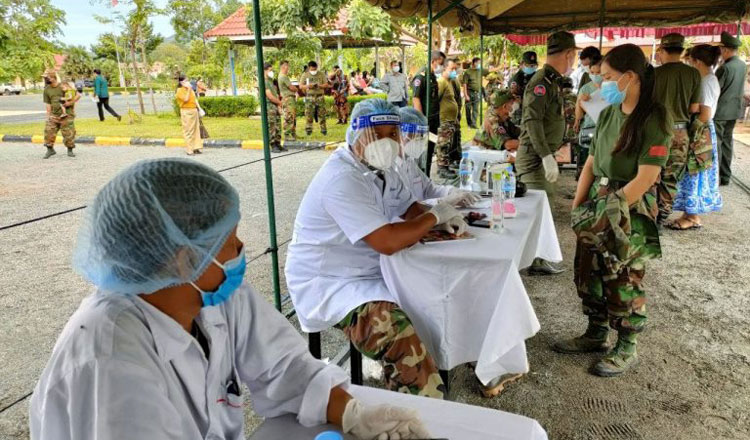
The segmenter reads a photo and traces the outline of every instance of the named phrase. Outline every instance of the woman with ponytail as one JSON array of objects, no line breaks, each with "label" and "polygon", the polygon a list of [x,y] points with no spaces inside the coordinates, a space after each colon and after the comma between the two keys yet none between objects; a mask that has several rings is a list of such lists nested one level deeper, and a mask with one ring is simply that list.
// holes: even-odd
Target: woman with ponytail
[{"label": "woman with ponytail", "polygon": [[693,47],[689,53],[691,64],[700,72],[702,79],[701,87],[700,110],[691,124],[691,147],[688,154],[688,171],[680,182],[674,206],[674,211],[683,211],[683,216],[667,225],[670,229],[681,230],[697,229],[703,226],[698,215],[717,211],[722,208],[723,202],[719,189],[719,178],[716,131],[713,120],[721,91],[719,82],[712,69],[718,62],[721,52],[719,46],[702,44]]},{"label": "woman with ponytail", "polygon": [[618,376],[637,363],[636,338],[646,325],[646,298],[642,283],[647,260],[661,257],[656,221],[658,213],[655,185],[667,160],[671,136],[671,123],[664,107],[654,100],[654,69],[648,63],[641,49],[631,43],[613,48],[602,61],[602,95],[611,105],[600,114],[588,158],[581,173],[573,205],[572,225],[577,237],[575,264],[575,283],[583,305],[583,312],[588,318],[588,327],[583,335],[557,342],[553,348],[561,353],[579,353],[605,351],[609,348],[608,335],[610,327],[617,332],[617,342],[602,359],[593,366],[592,373],[602,376]]}]

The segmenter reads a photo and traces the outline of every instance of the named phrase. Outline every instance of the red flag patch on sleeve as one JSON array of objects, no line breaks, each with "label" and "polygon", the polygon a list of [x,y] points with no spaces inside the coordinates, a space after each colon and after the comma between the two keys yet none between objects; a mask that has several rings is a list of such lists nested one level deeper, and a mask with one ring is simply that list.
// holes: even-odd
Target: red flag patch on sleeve
[{"label": "red flag patch on sleeve", "polygon": [[651,146],[649,150],[649,156],[654,157],[667,157],[668,153],[668,149],[667,146],[661,145],[654,145],[656,146]]},{"label": "red flag patch on sleeve", "polygon": [[543,85],[538,85],[534,87],[533,91],[534,95],[540,97],[545,95],[546,93],[546,87]]}]

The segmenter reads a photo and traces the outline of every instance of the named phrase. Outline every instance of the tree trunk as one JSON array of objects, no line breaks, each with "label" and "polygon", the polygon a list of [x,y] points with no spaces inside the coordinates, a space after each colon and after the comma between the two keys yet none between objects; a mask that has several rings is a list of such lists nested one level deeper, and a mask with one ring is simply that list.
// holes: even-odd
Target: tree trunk
[{"label": "tree trunk", "polygon": [[136,63],[137,61],[135,50],[135,41],[130,41],[130,50],[135,79],[136,84],[136,88],[141,114],[145,115],[145,108],[143,100],[139,77]]},{"label": "tree trunk", "polygon": [[[147,60],[145,47],[142,41],[141,43],[141,52],[143,60],[143,64],[146,71],[146,78],[148,79],[150,76],[150,68]],[[151,101],[154,114],[157,114],[157,109],[156,107],[154,93],[151,85],[151,81],[149,81],[148,88],[149,92],[151,96]]]}]

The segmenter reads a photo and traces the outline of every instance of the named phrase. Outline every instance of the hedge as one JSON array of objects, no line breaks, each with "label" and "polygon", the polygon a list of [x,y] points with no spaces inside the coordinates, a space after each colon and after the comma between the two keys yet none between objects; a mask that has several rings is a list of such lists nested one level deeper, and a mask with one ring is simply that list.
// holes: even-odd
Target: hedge
[{"label": "hedge", "polygon": [[[201,106],[205,111],[207,116],[220,117],[240,116],[245,117],[255,114],[259,111],[259,103],[257,98],[253,95],[242,95],[238,96],[233,96],[203,97],[198,99]],[[348,98],[349,106],[351,111],[355,104],[366,99],[378,98],[385,99],[386,94],[376,94],[378,95],[350,96]],[[332,96],[324,96],[325,106],[328,112],[328,117],[335,117],[335,108]],[[296,103],[297,113],[298,117],[304,117],[305,102],[303,98],[298,98]],[[179,108],[175,101],[173,105],[175,113],[179,115]]]}]

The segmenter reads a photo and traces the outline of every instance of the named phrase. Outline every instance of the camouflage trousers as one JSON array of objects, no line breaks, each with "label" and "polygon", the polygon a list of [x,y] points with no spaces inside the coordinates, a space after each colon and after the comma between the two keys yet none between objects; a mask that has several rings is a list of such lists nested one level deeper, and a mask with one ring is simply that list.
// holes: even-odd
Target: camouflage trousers
[{"label": "camouflage trousers", "polygon": [[363,304],[351,312],[336,327],[341,329],[360,352],[369,358],[383,363],[386,387],[390,390],[399,392],[442,399],[446,396],[446,389],[434,360],[429,354],[417,335],[411,322],[403,310],[392,302],[376,301]]},{"label": "camouflage trousers", "polygon": [[272,147],[281,147],[281,115],[280,111],[277,106],[269,102],[267,108],[268,123],[269,137],[269,145]]},{"label": "camouflage trousers", "polygon": [[678,184],[684,175],[687,168],[689,141],[687,130],[683,129],[674,129],[672,141],[669,151],[669,156],[666,164],[661,173],[661,179],[657,188],[658,193],[659,219],[661,221],[665,220],[672,212],[674,201],[678,191]]},{"label": "camouflage trousers", "polygon": [[337,114],[338,121],[345,124],[348,120],[349,112],[349,107],[348,102],[345,98],[340,100],[338,98],[335,102],[335,106]]},{"label": "camouflage trousers", "polygon": [[50,148],[54,146],[56,140],[57,132],[59,131],[63,139],[63,144],[68,148],[75,148],[75,138],[76,132],[74,122],[75,116],[69,116],[62,118],[51,116],[46,121],[44,132],[44,145]]},{"label": "camouflage trousers", "polygon": [[296,120],[297,116],[296,101],[296,97],[291,96],[283,98],[282,104],[284,119],[284,136],[286,140],[296,140]]},{"label": "camouflage trousers", "polygon": [[326,122],[327,112],[323,94],[318,96],[307,96],[305,99],[305,110],[306,124],[305,128],[307,136],[308,135],[312,134],[313,126],[313,120],[317,119],[322,134],[326,134],[327,132]]},{"label": "camouflage trousers", "polygon": [[654,189],[646,193],[643,199],[630,207],[622,195],[616,195],[606,190],[601,192],[595,183],[589,195],[590,203],[579,206],[572,213],[574,229],[577,235],[576,253],[574,263],[574,279],[578,294],[582,301],[583,313],[595,324],[608,325],[617,331],[632,335],[642,332],[647,322],[646,307],[646,295],[642,283],[647,261],[662,256],[654,217],[657,211]]},{"label": "camouflage trousers", "polygon": [[460,146],[456,147],[454,140],[455,133],[458,129],[458,125],[456,121],[441,121],[438,131],[438,140],[436,146],[436,154],[437,164],[439,168],[445,168],[449,166],[452,160],[456,160],[456,156],[460,157]]}]

